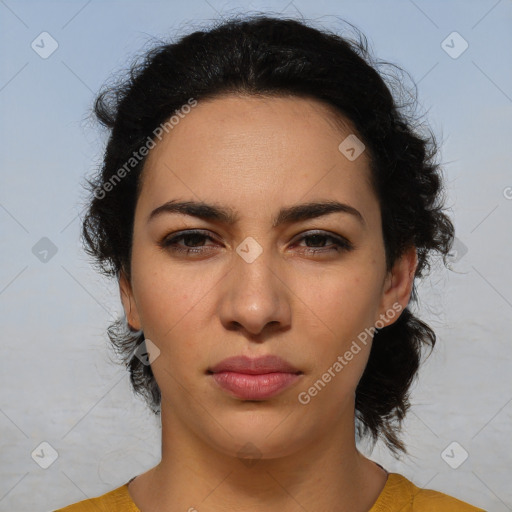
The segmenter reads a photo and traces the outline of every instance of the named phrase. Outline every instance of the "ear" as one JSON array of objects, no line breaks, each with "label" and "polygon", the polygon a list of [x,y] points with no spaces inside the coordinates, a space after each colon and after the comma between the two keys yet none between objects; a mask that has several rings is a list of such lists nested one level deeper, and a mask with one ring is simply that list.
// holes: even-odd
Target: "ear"
[{"label": "ear", "polygon": [[378,328],[390,325],[398,319],[402,310],[408,305],[412,290],[416,268],[418,263],[417,252],[415,246],[410,246],[395,263],[391,271],[387,274],[383,288],[383,293],[379,312],[380,316],[375,323]]},{"label": "ear", "polygon": [[119,284],[120,295],[126,317],[130,328],[135,331],[141,330],[142,328],[139,316],[135,302],[130,281],[125,275],[124,271],[120,271]]}]

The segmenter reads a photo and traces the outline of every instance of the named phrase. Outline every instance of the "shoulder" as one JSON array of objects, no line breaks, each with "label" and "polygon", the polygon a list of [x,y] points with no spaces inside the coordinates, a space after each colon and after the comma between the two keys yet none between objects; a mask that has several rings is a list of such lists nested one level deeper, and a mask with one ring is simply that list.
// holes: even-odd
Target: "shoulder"
[{"label": "shoulder", "polygon": [[400,474],[394,473],[390,473],[385,486],[377,501],[369,512],[391,512],[399,510],[405,512],[487,512],[482,509],[476,507],[449,495],[434,490],[419,488],[409,480]]},{"label": "shoulder", "polygon": [[53,512],[114,512],[118,511],[127,512],[140,512],[139,510],[133,502],[128,491],[128,485],[124,483],[124,485],[101,496],[76,503],[60,509]]}]

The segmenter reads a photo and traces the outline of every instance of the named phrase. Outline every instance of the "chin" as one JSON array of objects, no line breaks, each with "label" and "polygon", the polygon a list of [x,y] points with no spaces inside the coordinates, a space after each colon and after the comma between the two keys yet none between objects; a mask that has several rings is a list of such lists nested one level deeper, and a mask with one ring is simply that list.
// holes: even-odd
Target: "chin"
[{"label": "chin", "polygon": [[247,431],[234,436],[229,439],[212,439],[215,448],[219,451],[229,456],[238,458],[242,461],[247,461],[268,460],[280,458],[292,455],[300,450],[307,445],[307,439],[298,437],[291,438],[288,431],[278,435],[266,437],[260,433],[252,433]]},{"label": "chin", "polygon": [[[309,431],[303,421],[297,422],[297,417],[288,411],[280,410],[267,411],[267,413],[260,411],[246,411],[217,416],[221,425],[230,427],[215,429],[215,431],[204,432],[202,437],[217,450],[227,455],[243,459],[270,459],[283,457],[294,454],[311,443],[313,433]],[[295,421],[290,421],[293,417]]]}]

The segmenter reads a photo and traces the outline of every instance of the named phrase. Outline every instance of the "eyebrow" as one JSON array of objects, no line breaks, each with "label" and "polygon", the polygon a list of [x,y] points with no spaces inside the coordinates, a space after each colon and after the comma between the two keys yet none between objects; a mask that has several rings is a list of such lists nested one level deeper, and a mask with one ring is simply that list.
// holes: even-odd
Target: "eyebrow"
[{"label": "eyebrow", "polygon": [[[271,227],[275,228],[283,224],[298,222],[323,216],[334,213],[346,213],[351,215],[359,221],[362,225],[366,227],[366,223],[361,213],[356,209],[350,205],[333,200],[328,201],[310,202],[282,208],[274,219]],[[239,219],[235,212],[231,209],[199,201],[181,201],[171,200],[156,208],[150,213],[147,222],[165,213],[177,213],[197,217],[205,220],[216,221],[229,225],[234,225]]]}]

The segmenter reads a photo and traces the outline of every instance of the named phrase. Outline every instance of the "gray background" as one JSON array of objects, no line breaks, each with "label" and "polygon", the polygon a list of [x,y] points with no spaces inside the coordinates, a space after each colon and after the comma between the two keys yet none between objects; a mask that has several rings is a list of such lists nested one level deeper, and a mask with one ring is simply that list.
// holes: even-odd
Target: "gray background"
[{"label": "gray background", "polygon": [[[46,511],[111,490],[159,461],[159,422],[131,392],[126,372],[115,364],[107,347],[106,326],[121,310],[116,283],[97,276],[80,247],[79,232],[84,195],[80,182],[99,162],[106,137],[88,118],[94,95],[112,72],[121,70],[153,38],[185,33],[220,15],[259,11],[314,19],[327,28],[343,28],[336,15],[363,29],[378,57],[406,68],[418,84],[421,104],[441,142],[448,197],[457,232],[457,253],[452,256],[452,271],[439,267],[421,284],[419,311],[438,333],[438,346],[423,368],[412,395],[413,406],[405,423],[405,441],[411,454],[398,462],[378,443],[370,456],[390,470],[402,473],[418,485],[442,491],[494,512],[512,510],[512,454],[510,437],[512,412],[511,268],[512,175],[510,153],[512,130],[512,1],[388,1],[292,0],[253,2],[191,0],[187,2],[93,1],[29,2],[0,0],[1,67],[0,72],[1,142],[0,228],[2,243],[0,259],[0,307],[3,330],[0,369],[0,511]],[[45,30],[58,42],[57,51],[43,59],[30,45]],[[455,59],[442,48],[443,40],[456,30],[470,46]],[[449,458],[452,466],[461,461],[464,449],[470,456],[454,470],[441,455],[453,441],[458,443]],[[51,449],[41,443],[47,441],[59,456],[46,470],[34,462],[50,462]],[[461,39],[454,39],[452,53],[461,49]],[[52,49],[46,35],[44,49]]]}]

